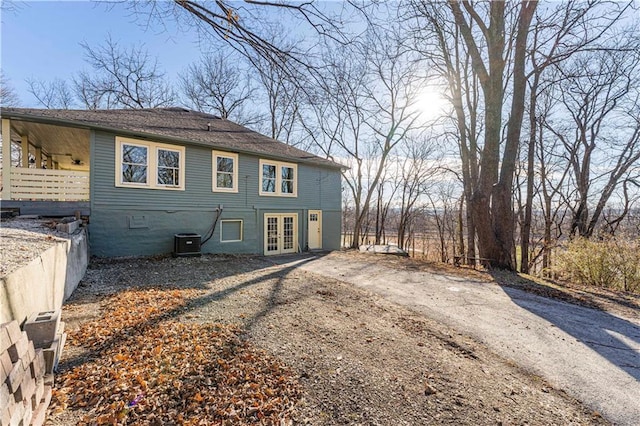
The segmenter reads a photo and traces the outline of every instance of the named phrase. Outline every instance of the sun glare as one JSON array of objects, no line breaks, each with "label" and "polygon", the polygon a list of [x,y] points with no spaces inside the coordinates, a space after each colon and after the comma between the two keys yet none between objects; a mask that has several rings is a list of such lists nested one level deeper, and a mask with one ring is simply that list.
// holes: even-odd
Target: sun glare
[{"label": "sun glare", "polygon": [[448,101],[444,96],[440,87],[434,86],[427,86],[418,93],[414,107],[417,113],[419,113],[422,121],[433,121],[441,117],[446,113],[450,106]]}]

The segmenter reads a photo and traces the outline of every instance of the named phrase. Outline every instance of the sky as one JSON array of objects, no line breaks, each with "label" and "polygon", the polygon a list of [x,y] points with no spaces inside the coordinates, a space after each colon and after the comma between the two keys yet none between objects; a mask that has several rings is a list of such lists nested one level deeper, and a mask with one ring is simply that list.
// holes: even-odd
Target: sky
[{"label": "sky", "polygon": [[38,107],[37,102],[27,90],[26,78],[47,81],[51,81],[57,78],[68,80],[74,74],[87,67],[83,60],[83,50],[79,44],[84,41],[91,46],[102,44],[109,35],[123,47],[129,48],[141,42],[152,56],[157,56],[161,67],[172,79],[189,64],[200,58],[198,38],[194,31],[189,32],[178,28],[173,22],[167,21],[167,28],[144,28],[144,22],[135,19],[125,7],[118,4],[109,9],[106,5],[83,1],[13,1],[13,10],[3,10],[0,19],[1,31],[0,66],[4,75],[17,92],[23,107]]}]

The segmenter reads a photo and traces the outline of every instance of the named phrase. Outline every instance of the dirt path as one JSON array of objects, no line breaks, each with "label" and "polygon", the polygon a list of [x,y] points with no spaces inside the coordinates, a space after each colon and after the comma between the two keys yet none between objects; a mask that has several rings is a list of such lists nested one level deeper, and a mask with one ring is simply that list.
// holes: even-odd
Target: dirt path
[{"label": "dirt path", "polygon": [[[293,422],[323,425],[352,424],[385,425],[450,424],[564,424],[607,424],[600,416],[538,377],[524,372],[518,367],[489,351],[483,345],[445,325],[373,293],[316,273],[305,271],[302,265],[275,265],[270,259],[245,257],[235,258],[204,256],[200,258],[168,259],[139,259],[93,263],[79,289],[62,313],[68,329],[72,330],[108,311],[107,296],[132,287],[172,287],[202,290],[202,295],[174,317],[185,323],[237,323],[244,329],[244,337],[252,347],[265,350],[293,370],[302,389],[302,397],[297,403]],[[83,356],[72,340],[61,365],[62,371],[70,371],[83,363]],[[52,424],[73,424],[84,412],[67,410],[50,418]]]},{"label": "dirt path", "polygon": [[[617,424],[640,425],[640,322],[636,317],[630,318],[538,296],[516,289],[487,282],[470,280],[456,276],[387,266],[374,256],[335,253],[299,263],[302,269],[346,281],[381,295],[388,300],[401,304],[475,338],[503,357],[545,378],[556,388],[565,390]],[[284,265],[295,265],[298,260]]]}]

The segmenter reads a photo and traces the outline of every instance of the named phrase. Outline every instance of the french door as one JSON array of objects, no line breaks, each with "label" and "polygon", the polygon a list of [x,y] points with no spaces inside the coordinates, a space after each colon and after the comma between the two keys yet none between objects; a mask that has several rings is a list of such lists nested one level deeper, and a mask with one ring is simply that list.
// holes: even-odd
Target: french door
[{"label": "french door", "polygon": [[297,228],[298,216],[294,213],[286,213],[284,214],[265,214],[264,219],[264,251],[265,255],[296,253],[298,244],[297,239]]}]

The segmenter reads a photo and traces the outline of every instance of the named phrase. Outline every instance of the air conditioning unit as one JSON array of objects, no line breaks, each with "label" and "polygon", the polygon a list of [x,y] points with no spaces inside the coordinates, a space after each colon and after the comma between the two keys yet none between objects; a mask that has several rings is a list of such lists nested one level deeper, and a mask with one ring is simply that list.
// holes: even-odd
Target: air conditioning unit
[{"label": "air conditioning unit", "polygon": [[174,257],[183,256],[201,256],[201,235],[194,233],[181,233],[179,234],[175,234],[174,239],[174,251],[173,253]]}]

